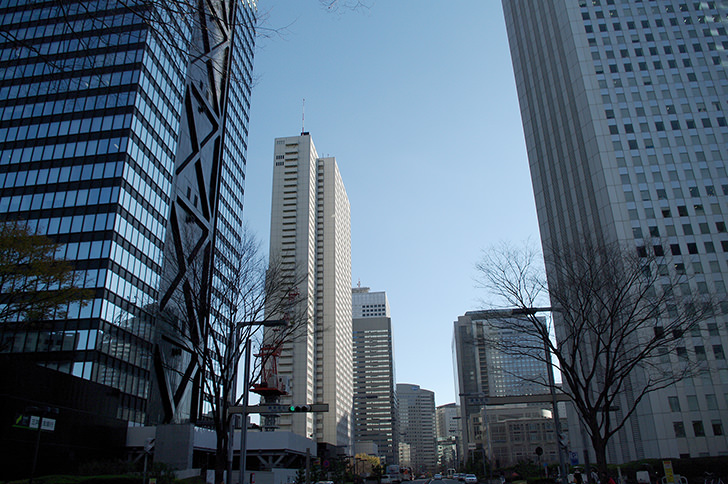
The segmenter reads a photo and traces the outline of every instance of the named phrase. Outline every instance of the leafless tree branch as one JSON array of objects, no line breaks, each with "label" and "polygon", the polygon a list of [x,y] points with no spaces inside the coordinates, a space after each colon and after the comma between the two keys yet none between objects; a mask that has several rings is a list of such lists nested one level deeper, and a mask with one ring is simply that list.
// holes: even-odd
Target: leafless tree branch
[{"label": "leafless tree branch", "polygon": [[[674,270],[675,265],[669,258],[610,244],[597,245],[585,239],[558,250],[549,250],[545,265],[550,270],[547,285],[543,261],[537,250],[528,246],[518,247],[502,244],[486,252],[477,266],[480,286],[511,308],[518,309],[522,315],[519,319],[505,318],[495,322],[528,336],[516,341],[491,340],[486,343],[507,354],[532,358],[552,365],[542,348],[546,346],[556,362],[564,383],[561,389],[572,401],[587,429],[601,470],[606,470],[606,444],[633,416],[640,402],[650,393],[670,386],[701,368],[700,362],[677,357],[677,348],[684,348],[683,335],[712,315],[717,303],[712,296],[687,289],[690,282],[686,274]],[[545,324],[532,308],[543,307],[545,295],[553,312],[553,328]],[[631,391],[631,397],[624,396],[627,389]]]}]

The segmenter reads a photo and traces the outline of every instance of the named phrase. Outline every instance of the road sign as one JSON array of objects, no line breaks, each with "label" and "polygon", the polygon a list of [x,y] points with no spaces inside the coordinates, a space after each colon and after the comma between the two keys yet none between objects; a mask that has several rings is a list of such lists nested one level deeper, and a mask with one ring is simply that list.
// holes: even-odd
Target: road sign
[{"label": "road sign", "polygon": [[273,414],[299,412],[329,412],[329,404],[323,403],[318,404],[298,405],[266,404],[252,405],[246,407],[238,406],[233,406],[228,409],[228,414],[235,414],[242,413],[249,414],[253,413],[264,414]]},{"label": "road sign", "polygon": [[578,465],[579,463],[578,453],[573,451],[571,451],[570,453],[569,451],[570,462],[572,466]]},{"label": "road sign", "polygon": [[41,430],[46,431],[51,431],[51,432],[55,430],[55,426],[56,420],[48,418],[42,418],[38,416],[30,416],[29,427],[31,429],[38,429],[40,423]]}]

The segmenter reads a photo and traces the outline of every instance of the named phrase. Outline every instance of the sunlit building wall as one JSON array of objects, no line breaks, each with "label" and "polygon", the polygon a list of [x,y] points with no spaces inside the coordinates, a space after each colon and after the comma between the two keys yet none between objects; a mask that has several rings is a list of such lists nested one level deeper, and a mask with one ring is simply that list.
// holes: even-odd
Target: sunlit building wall
[{"label": "sunlit building wall", "polygon": [[316,403],[329,403],[329,412],[281,415],[278,427],[329,444],[353,449],[353,379],[350,209],[348,197],[335,157],[319,157],[310,135],[305,132],[300,136],[275,139],[270,248],[271,259],[282,264],[283,271],[296,278],[302,306],[295,313],[303,315],[302,330],[284,345],[278,364],[278,376],[289,379],[291,392],[282,401],[295,404]]}]

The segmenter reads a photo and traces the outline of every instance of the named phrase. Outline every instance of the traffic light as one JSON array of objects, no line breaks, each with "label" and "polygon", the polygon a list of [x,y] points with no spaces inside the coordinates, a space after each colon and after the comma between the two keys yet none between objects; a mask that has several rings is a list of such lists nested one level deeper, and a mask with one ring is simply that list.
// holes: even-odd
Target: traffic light
[{"label": "traffic light", "polygon": [[312,410],[312,406],[310,405],[290,405],[288,409],[288,411],[292,413],[303,412],[311,412]]}]

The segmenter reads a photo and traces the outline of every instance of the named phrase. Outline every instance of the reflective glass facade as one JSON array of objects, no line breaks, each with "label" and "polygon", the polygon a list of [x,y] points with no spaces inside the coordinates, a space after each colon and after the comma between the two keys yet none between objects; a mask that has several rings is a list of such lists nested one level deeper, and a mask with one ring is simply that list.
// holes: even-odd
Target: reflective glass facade
[{"label": "reflective glass facade", "polygon": [[[3,351],[33,354],[41,365],[113,388],[123,394],[116,418],[127,420],[131,425],[148,423],[147,409],[154,376],[154,356],[158,341],[155,321],[163,275],[165,246],[170,228],[170,212],[181,182],[176,172],[180,144],[189,143],[189,133],[181,126],[190,76],[185,40],[194,36],[162,11],[129,9],[129,2],[41,2],[17,0],[0,3],[0,22],[5,33],[0,39],[0,220],[26,220],[32,227],[62,244],[58,255],[72,261],[82,281],[95,294],[89,304],[70,306],[66,319],[49,321],[42,331],[3,332]],[[227,118],[225,156],[213,160],[222,176],[208,179],[209,191],[220,194],[211,210],[222,240],[240,228],[254,23],[253,2],[238,2],[243,22],[236,24],[234,67],[247,82],[231,83],[228,115],[222,95],[220,115]]]}]

